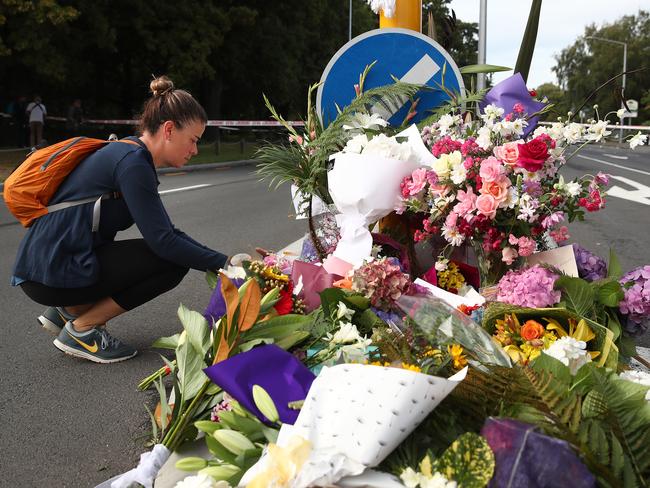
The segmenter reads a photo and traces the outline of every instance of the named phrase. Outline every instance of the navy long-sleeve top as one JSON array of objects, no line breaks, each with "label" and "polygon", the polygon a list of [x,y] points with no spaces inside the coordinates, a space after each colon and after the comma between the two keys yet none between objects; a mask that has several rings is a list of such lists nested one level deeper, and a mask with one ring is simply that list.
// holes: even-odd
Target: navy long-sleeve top
[{"label": "navy long-sleeve top", "polygon": [[219,269],[225,265],[228,256],[204,246],[174,227],[158,193],[158,181],[151,154],[138,138],[130,138],[141,144],[111,143],[87,157],[61,184],[49,204],[83,199],[113,192],[121,192],[121,198],[102,201],[99,231],[92,233],[93,202],[57,211],[38,218],[28,230],[19,247],[12,279],[13,286],[27,280],[59,288],[73,288],[89,286],[95,283],[99,276],[99,265],[95,252],[96,248],[115,239],[117,232],[127,229],[135,223],[147,244],[156,255],[184,267],[200,270]]}]

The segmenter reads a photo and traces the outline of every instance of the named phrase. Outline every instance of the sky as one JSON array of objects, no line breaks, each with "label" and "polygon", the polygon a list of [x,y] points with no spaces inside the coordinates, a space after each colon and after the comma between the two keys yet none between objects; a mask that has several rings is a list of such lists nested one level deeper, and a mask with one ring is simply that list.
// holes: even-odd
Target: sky
[{"label": "sky", "polygon": [[[558,83],[551,69],[555,64],[554,56],[570,45],[580,36],[584,34],[585,26],[592,24],[599,26],[612,22],[625,15],[637,14],[640,9],[650,10],[650,0],[543,0],[537,39],[527,85],[532,88],[546,82]],[[486,63],[505,66],[514,67],[530,10],[531,0],[487,0],[487,38]],[[478,22],[480,0],[452,0],[449,5],[455,12],[458,19],[468,22]],[[512,72],[494,73],[493,80],[497,82],[511,75]],[[621,51],[621,69],[624,55]]]}]

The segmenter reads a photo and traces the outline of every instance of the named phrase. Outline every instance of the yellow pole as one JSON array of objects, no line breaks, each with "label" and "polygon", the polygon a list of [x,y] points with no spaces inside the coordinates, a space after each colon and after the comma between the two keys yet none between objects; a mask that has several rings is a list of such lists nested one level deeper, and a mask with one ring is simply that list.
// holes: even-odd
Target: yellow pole
[{"label": "yellow pole", "polygon": [[422,0],[396,0],[395,11],[393,17],[385,17],[383,11],[380,11],[380,28],[401,28],[410,29],[419,32],[422,30]]}]

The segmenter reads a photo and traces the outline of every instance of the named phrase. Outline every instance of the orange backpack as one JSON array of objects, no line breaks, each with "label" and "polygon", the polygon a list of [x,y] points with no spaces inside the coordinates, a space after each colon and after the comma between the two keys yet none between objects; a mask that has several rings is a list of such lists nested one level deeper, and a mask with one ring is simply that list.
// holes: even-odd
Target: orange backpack
[{"label": "orange backpack", "polygon": [[[84,137],[75,137],[33,152],[26,159],[6,180],[4,184],[4,198],[7,208],[21,223],[24,227],[28,227],[38,218],[48,213],[68,207],[90,202],[109,197],[109,195],[103,195],[81,200],[61,203],[47,207],[49,202],[62,182],[76,167],[83,160],[92,153],[106,145],[109,141]],[[136,141],[122,140],[120,142],[138,145]]]}]

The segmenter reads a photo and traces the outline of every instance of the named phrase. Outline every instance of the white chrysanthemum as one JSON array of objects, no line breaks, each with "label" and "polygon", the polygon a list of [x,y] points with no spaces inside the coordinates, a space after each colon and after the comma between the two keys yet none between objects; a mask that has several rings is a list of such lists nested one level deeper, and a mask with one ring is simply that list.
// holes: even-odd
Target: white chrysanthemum
[{"label": "white chrysanthemum", "polygon": [[442,235],[445,240],[454,246],[460,246],[463,242],[465,240],[465,236],[459,232],[457,227],[450,227],[445,224],[442,227]]},{"label": "white chrysanthemum", "polygon": [[[629,370],[621,373],[619,375],[620,378],[626,380],[646,386],[650,386],[650,374],[645,372],[639,371]],[[646,394],[645,399],[650,402],[650,389]]]},{"label": "white chrysanthemum", "polygon": [[631,149],[635,149],[637,146],[645,144],[647,140],[648,136],[643,134],[639,131],[629,140],[629,144]]},{"label": "white chrysanthemum", "polygon": [[608,131],[606,128],[608,121],[599,120],[595,123],[589,126],[588,129],[587,139],[593,141],[598,142],[602,140],[607,135],[611,134],[611,131]]},{"label": "white chrysanthemum", "polygon": [[194,476],[189,476],[178,482],[175,486],[175,488],[230,488],[230,486],[227,482],[223,481],[217,482],[215,479],[208,475],[200,473]]},{"label": "white chrysanthemum", "polygon": [[368,137],[364,134],[359,134],[347,141],[346,145],[343,150],[343,152],[360,154],[368,143]]},{"label": "white chrysanthemum", "polygon": [[435,270],[439,272],[444,271],[448,268],[449,260],[450,259],[444,258],[439,258],[435,264]]},{"label": "white chrysanthemum", "polygon": [[592,360],[586,349],[586,342],[577,340],[569,336],[565,336],[552,343],[547,349],[542,352],[557,359],[567,366],[568,366],[572,375],[575,375],[578,369]]},{"label": "white chrysanthemum", "polygon": [[583,128],[580,124],[576,123],[571,123],[565,127],[563,132],[563,136],[569,144],[573,144],[579,142],[583,135]]}]

